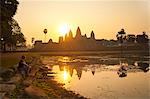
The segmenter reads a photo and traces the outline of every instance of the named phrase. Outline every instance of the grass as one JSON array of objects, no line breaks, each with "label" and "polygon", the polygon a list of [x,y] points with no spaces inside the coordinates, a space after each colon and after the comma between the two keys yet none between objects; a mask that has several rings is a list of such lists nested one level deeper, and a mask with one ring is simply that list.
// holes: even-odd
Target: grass
[{"label": "grass", "polygon": [[32,59],[32,57],[37,56],[37,55],[33,53],[23,52],[22,53],[20,52],[18,53],[0,53],[0,67],[8,68],[13,66],[14,65],[18,64],[22,55],[26,56],[26,61],[27,63],[31,63]]}]

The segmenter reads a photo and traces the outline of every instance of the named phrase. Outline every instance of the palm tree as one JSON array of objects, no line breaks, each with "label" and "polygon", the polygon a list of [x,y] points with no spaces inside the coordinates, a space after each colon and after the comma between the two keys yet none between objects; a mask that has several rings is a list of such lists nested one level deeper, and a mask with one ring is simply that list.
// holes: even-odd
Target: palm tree
[{"label": "palm tree", "polygon": [[[123,54],[123,50],[122,45],[123,43],[126,39],[126,33],[123,28],[122,30],[121,28],[121,32],[120,30],[116,36],[118,41],[120,42],[121,46],[121,53],[120,57],[122,58]],[[126,77],[127,75],[127,69],[123,63],[121,59],[120,60],[120,68],[118,72],[117,72],[120,78],[121,77]]]},{"label": "palm tree", "polygon": [[[120,29],[122,30],[118,32],[116,36],[117,38],[117,39],[121,45],[121,57],[123,53],[122,43],[123,45],[123,43],[126,39],[126,33],[124,29]],[[120,62],[121,64],[121,61]]]},{"label": "palm tree", "polygon": [[45,41],[46,43],[46,39],[47,29],[43,29],[45,30],[43,31],[45,35]]},{"label": "palm tree", "polygon": [[120,29],[122,30],[118,32],[116,36],[118,41],[122,44],[123,42],[126,38],[126,31],[125,33],[124,29]]}]

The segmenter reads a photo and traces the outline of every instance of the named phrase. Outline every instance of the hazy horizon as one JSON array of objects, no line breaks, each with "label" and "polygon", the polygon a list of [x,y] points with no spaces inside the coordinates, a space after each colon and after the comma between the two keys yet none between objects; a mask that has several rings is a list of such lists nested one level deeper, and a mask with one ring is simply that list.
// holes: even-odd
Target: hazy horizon
[{"label": "hazy horizon", "polygon": [[78,1],[72,0],[73,1],[59,0],[55,1],[49,0],[18,0],[20,4],[19,4],[16,15],[14,17],[17,21],[22,29],[22,31],[26,38],[28,45],[31,41],[32,36],[33,38],[34,36],[36,40],[44,40],[44,35],[43,31],[46,27],[48,29],[47,40],[48,41],[50,37],[51,39],[52,37],[53,41],[57,42],[60,35],[59,31],[60,27],[64,24],[67,24],[71,29],[73,33],[73,36],[75,36],[76,30],[78,26],[80,27],[82,35],[86,33],[88,37],[89,37],[92,30],[93,30],[95,34],[97,39],[116,39],[116,33],[122,28],[124,28],[127,34],[139,34],[143,32],[144,30],[150,37],[150,18],[149,20],[150,14],[149,12],[150,8],[150,4],[149,0],[116,0],[105,0],[107,1],[101,0],[94,1],[90,0],[76,0]]}]

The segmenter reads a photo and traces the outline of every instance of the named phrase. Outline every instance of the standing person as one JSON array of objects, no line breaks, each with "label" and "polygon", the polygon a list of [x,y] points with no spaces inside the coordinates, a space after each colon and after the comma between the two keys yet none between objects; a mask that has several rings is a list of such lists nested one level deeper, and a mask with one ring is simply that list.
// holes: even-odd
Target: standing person
[{"label": "standing person", "polygon": [[26,79],[24,78],[28,75],[28,71],[29,67],[27,63],[25,61],[25,56],[22,56],[20,61],[19,62],[18,70],[21,75],[22,75],[23,79]]}]

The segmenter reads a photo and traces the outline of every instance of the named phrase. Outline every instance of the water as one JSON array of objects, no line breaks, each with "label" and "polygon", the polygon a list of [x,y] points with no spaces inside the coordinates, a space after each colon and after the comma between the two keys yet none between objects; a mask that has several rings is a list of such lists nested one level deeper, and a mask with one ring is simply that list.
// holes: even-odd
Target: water
[{"label": "water", "polygon": [[[149,99],[150,97],[150,73],[149,71],[145,71],[139,67],[141,66],[148,65],[149,67],[150,63],[150,56],[128,55],[122,58],[119,57],[121,56],[113,55],[106,55],[100,56],[102,55],[97,55],[91,56],[93,55],[87,56],[82,56],[79,55],[75,56],[42,56],[41,58],[46,67],[53,69],[49,72],[54,72],[54,74],[48,74],[48,76],[54,76],[54,81],[55,79],[58,83],[62,83],[66,89],[71,90],[84,96],[89,98],[96,99]],[[120,67],[120,62],[124,64],[128,69],[126,77],[118,77],[120,76],[116,73]]]}]

